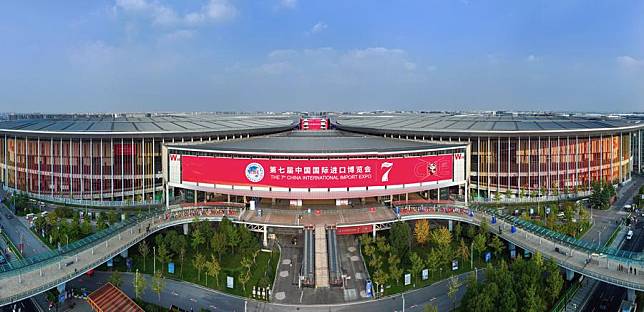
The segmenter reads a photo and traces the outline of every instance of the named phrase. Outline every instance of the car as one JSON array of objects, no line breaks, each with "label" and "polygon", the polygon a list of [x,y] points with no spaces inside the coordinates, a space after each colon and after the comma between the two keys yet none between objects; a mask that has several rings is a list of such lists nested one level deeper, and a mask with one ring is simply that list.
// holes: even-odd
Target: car
[{"label": "car", "polygon": [[627,233],[626,238],[628,240],[632,239],[633,235],[633,231],[631,230],[630,229]]},{"label": "car", "polygon": [[8,213],[4,215],[6,216],[5,217],[10,220],[11,219],[14,217],[9,213]]}]

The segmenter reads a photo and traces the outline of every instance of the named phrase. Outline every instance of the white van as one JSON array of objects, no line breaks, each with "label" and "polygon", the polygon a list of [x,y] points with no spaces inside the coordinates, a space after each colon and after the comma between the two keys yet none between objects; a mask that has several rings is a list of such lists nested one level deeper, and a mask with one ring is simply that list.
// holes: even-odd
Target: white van
[{"label": "white van", "polygon": [[632,210],[632,206],[628,204],[624,206],[624,210],[626,211],[630,211]]},{"label": "white van", "polygon": [[629,230],[627,234],[626,239],[628,240],[632,239],[633,235],[633,231],[631,230]]}]

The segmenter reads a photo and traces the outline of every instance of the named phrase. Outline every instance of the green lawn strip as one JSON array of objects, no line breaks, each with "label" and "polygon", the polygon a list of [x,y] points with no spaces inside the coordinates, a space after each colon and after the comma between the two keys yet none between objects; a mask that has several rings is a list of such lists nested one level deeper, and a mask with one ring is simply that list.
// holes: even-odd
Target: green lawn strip
[{"label": "green lawn strip", "polygon": [[[275,277],[275,272],[279,259],[279,251],[275,250],[271,253],[267,252],[260,252],[257,257],[255,265],[251,269],[251,277],[244,290],[238,278],[242,271],[240,255],[222,255],[221,262],[221,271],[216,282],[212,276],[207,276],[207,285],[205,270],[202,270],[199,279],[199,273],[194,267],[192,261],[197,254],[190,247],[186,253],[184,266],[182,271],[179,256],[175,255],[173,258],[175,265],[175,274],[168,273],[167,268],[167,262],[162,268],[159,260],[157,257],[156,270],[159,271],[163,269],[164,277],[177,280],[181,280],[197,284],[213,289],[239,296],[250,297],[253,286],[257,286],[262,278],[266,276],[270,286],[273,282]],[[145,269],[143,263],[143,258],[138,252],[136,246],[129,250],[129,256],[133,261],[133,266],[132,271],[138,270],[143,273],[152,275],[154,266],[152,252],[145,258]],[[113,270],[123,271],[127,271],[125,260],[119,256],[115,257]],[[231,289],[226,287],[226,276],[234,276],[234,288]],[[104,271],[111,270],[104,264],[96,269]],[[209,262],[211,253],[204,253]]]},{"label": "green lawn strip", "polygon": [[621,224],[619,224],[611,234],[608,240],[604,243],[604,247],[606,246],[610,246],[612,243],[616,238],[618,233],[620,232],[621,228]]},{"label": "green lawn strip", "polygon": [[574,296],[581,287],[581,283],[577,282],[574,282],[567,290],[566,288],[564,295],[560,297],[558,301],[551,309],[552,312],[558,312],[564,310],[566,307],[567,302]]},{"label": "green lawn strip", "polygon": [[22,259],[24,258],[21,254],[18,249],[15,245],[3,231],[1,234],[3,237],[8,246],[11,250],[14,256],[15,255],[18,259]]}]

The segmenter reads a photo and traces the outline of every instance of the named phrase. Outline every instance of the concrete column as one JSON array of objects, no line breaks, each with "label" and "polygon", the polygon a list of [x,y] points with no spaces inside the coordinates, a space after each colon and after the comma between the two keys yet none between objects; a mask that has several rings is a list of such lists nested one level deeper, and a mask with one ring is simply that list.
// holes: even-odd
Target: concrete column
[{"label": "concrete column", "polygon": [[120,256],[123,258],[127,258],[128,256],[128,249],[125,249],[124,251],[120,253]]},{"label": "concrete column", "polygon": [[565,270],[566,274],[566,280],[571,282],[574,277],[574,271],[567,269]]},{"label": "concrete column", "polygon": [[440,189],[441,188],[437,188],[437,200],[440,200],[441,199],[440,192],[441,194]]},{"label": "concrete column", "polygon": [[169,209],[169,187],[166,181],[165,186],[165,197],[166,209]]},{"label": "concrete column", "polygon": [[453,220],[448,220],[448,229],[451,233],[453,230]]},{"label": "concrete column", "polygon": [[635,290],[631,289],[626,289],[627,291],[627,300],[631,302],[635,302],[636,298]]},{"label": "concrete column", "polygon": [[372,236],[375,241],[376,238],[376,225],[374,224],[372,224]]},{"label": "concrete column", "polygon": [[271,205],[273,206],[277,205],[276,204],[277,199],[275,198],[271,198]]},{"label": "concrete column", "polygon": [[61,293],[65,292],[66,287],[66,283],[63,283],[57,286],[57,291],[58,289],[59,293]]},{"label": "concrete column", "polygon": [[267,227],[265,224],[263,227],[263,246],[266,247],[268,246],[267,237]]},{"label": "concrete column", "polygon": [[194,190],[194,204],[197,204],[197,196],[198,198],[197,194],[198,196],[197,190]]},{"label": "concrete column", "polygon": [[227,194],[227,202],[230,202],[231,201],[230,196],[230,194]]},{"label": "concrete column", "polygon": [[183,234],[185,235],[189,235],[189,224],[187,223],[185,224],[183,224]]}]

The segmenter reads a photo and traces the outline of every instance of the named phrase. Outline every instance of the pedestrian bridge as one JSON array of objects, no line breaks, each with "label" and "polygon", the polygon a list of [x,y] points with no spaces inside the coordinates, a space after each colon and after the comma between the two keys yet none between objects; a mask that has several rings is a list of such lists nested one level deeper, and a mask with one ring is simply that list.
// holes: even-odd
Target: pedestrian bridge
[{"label": "pedestrian bridge", "polygon": [[[0,266],[0,306],[8,304],[39,294],[75,278],[111,259],[152,233],[168,227],[202,220],[219,221],[225,216],[237,223],[244,224],[266,234],[266,226],[291,227],[304,227],[296,217],[297,224],[272,223],[266,218],[264,225],[249,221],[248,212],[235,209],[208,206],[204,207],[181,207],[177,206],[171,209],[151,212],[130,218],[105,230],[63,247],[59,250],[20,260],[13,260],[7,264]],[[490,224],[489,230],[498,235],[498,228],[502,229],[500,237],[520,247],[533,252],[539,252],[548,258],[552,258],[562,267],[589,277],[633,290],[644,291],[644,271],[642,254],[625,252],[576,239],[540,227],[512,216],[498,215],[492,210],[451,205],[435,205],[433,206],[410,206],[402,208],[398,215],[390,213],[390,209],[382,207],[366,213],[373,213],[369,222],[364,222],[364,216],[358,222],[344,218],[337,226],[371,225],[374,230],[388,228],[384,226],[398,220],[433,219],[454,220],[479,225],[484,220]],[[627,268],[632,267],[637,268],[637,275],[617,270],[620,265]],[[510,231],[513,225],[517,231]],[[595,260],[589,262],[589,257]],[[309,220],[315,220],[312,216]]]}]

